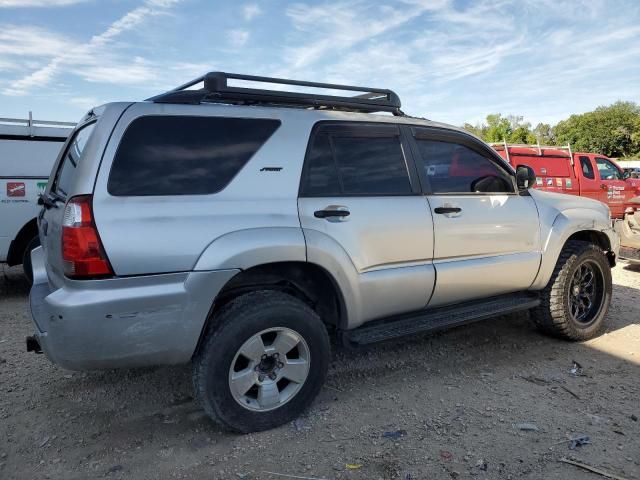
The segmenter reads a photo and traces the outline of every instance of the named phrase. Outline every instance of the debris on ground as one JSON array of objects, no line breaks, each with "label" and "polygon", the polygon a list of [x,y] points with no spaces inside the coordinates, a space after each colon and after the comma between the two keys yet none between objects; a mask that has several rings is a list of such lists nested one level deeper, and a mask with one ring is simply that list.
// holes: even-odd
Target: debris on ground
[{"label": "debris on ground", "polygon": [[563,457],[558,460],[559,462],[569,464],[583,469],[602,476],[615,480],[627,480],[626,478],[622,477],[598,468],[576,461],[568,459]]},{"label": "debris on ground", "polygon": [[450,452],[446,450],[440,450],[440,458],[445,461],[452,461],[453,457],[453,454]]},{"label": "debris on ground", "polygon": [[574,360],[572,363],[572,366],[570,370],[570,374],[575,377],[580,376],[584,376],[583,372],[583,368],[580,363],[579,363]]},{"label": "debris on ground", "polygon": [[638,421],[638,417],[636,415],[632,414],[630,417],[632,421],[636,421],[636,422]]},{"label": "debris on ground", "polygon": [[522,431],[539,431],[538,426],[532,423],[517,423],[519,424],[515,424],[516,428]]},{"label": "debris on ground", "polygon": [[274,472],[268,471],[263,471],[262,473],[274,476],[277,476],[286,478],[290,478],[298,480],[327,480],[329,479],[319,477],[315,477],[303,476],[288,474]]},{"label": "debris on ground", "polygon": [[109,468],[107,472],[109,474],[124,470],[123,469],[123,466],[118,464],[119,465],[115,465]]},{"label": "debris on ground", "polygon": [[298,419],[293,420],[292,424],[296,432],[297,431],[298,432],[311,429],[311,427],[307,425],[306,424],[301,418],[296,418]]},{"label": "debris on ground", "polygon": [[359,464],[359,463],[357,464],[346,464],[346,468],[349,470],[357,470],[362,468],[363,466],[363,464]]},{"label": "debris on ground", "polygon": [[585,435],[581,436],[579,436],[570,438],[570,440],[569,449],[573,450],[580,446],[591,444],[590,437]]},{"label": "debris on ground", "polygon": [[483,471],[487,471],[488,467],[488,463],[483,459],[479,459],[476,464],[476,465],[479,469]]},{"label": "debris on ground", "polygon": [[383,439],[384,438],[393,439],[398,439],[402,437],[407,435],[407,431],[400,429],[402,430],[391,431],[387,431],[382,434]]},{"label": "debris on ground", "polygon": [[564,385],[560,385],[561,388],[570,394],[575,398],[579,400],[580,400],[580,397],[575,393],[565,386]]},{"label": "debris on ground", "polygon": [[531,375],[527,376],[521,376],[522,379],[531,383],[542,386],[548,385],[550,382],[542,378]]}]

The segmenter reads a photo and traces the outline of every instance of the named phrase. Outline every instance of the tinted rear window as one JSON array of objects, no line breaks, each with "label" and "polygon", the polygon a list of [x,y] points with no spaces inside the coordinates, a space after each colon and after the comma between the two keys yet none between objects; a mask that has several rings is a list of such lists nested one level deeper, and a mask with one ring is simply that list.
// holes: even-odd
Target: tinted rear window
[{"label": "tinted rear window", "polygon": [[351,195],[364,196],[387,195],[412,195],[412,190],[397,126],[386,128],[379,126],[358,125],[347,123],[343,125],[332,125],[327,127],[328,133],[321,126],[314,136],[305,163],[306,170],[301,189],[301,196],[330,196]]},{"label": "tinted rear window", "polygon": [[85,147],[95,127],[95,123],[91,123],[77,131],[72,139],[69,143],[56,173],[52,189],[55,192],[67,198],[67,196],[78,165]]},{"label": "tinted rear window", "polygon": [[118,148],[109,177],[108,190],[112,196],[188,195],[216,193],[223,189],[270,137],[280,125],[279,120],[211,117],[149,116],[135,119],[127,129]]}]

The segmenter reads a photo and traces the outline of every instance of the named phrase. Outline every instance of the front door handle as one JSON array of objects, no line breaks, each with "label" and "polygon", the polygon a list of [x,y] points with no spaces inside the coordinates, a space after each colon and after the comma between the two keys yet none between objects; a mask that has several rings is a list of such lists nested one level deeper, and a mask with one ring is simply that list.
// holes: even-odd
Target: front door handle
[{"label": "front door handle", "polygon": [[322,210],[314,211],[314,216],[321,219],[333,217],[343,218],[350,215],[350,211],[343,209],[339,210],[335,209],[326,209]]},{"label": "front door handle", "polygon": [[459,213],[463,210],[459,207],[436,207],[433,211],[437,214],[444,214]]},{"label": "front door handle", "polygon": [[600,188],[603,190],[608,190],[608,186],[605,184],[601,184]]}]

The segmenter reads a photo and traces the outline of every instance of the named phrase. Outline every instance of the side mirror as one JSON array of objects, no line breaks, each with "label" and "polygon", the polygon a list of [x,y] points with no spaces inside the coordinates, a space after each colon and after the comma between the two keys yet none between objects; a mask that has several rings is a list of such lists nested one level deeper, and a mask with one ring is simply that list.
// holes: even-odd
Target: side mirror
[{"label": "side mirror", "polygon": [[629,171],[624,171],[623,174],[623,179],[625,179],[625,180],[629,178],[631,178],[631,172]]},{"label": "side mirror", "polygon": [[536,181],[536,176],[534,170],[530,167],[526,165],[518,165],[516,168],[516,180],[518,189],[522,191],[531,188],[535,185]]}]

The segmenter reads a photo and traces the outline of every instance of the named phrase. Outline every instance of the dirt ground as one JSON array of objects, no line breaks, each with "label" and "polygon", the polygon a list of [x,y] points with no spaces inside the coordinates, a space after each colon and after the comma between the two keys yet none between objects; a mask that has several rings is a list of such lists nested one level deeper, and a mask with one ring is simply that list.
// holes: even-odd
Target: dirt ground
[{"label": "dirt ground", "polygon": [[[623,264],[614,269],[614,294],[607,335],[585,343],[568,343],[544,337],[534,330],[526,315],[504,317],[438,334],[387,343],[354,352],[336,348],[326,386],[309,411],[301,419],[272,431],[245,436],[225,433],[209,421],[192,398],[190,366],[80,373],[69,372],[50,364],[44,356],[25,353],[24,337],[32,333],[27,304],[28,289],[17,268],[0,270],[0,479],[84,479],[88,478],[139,479],[363,479],[541,479],[606,478],[558,460],[572,459],[626,479],[640,479],[640,268]],[[570,438],[587,435],[591,443],[570,449]]]}]

